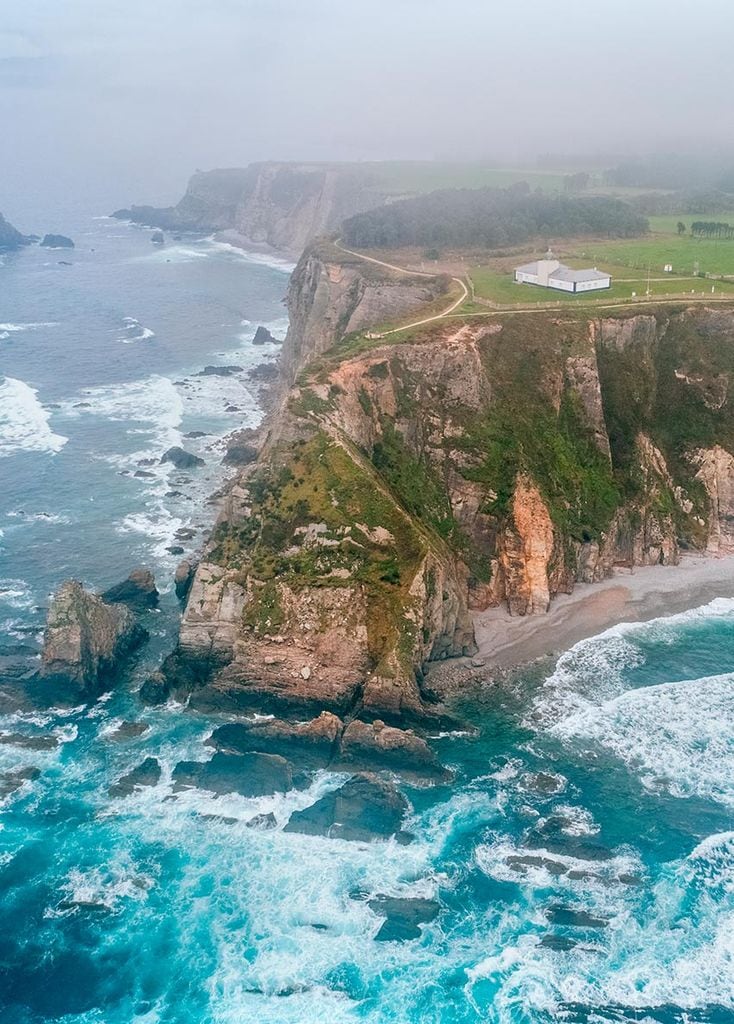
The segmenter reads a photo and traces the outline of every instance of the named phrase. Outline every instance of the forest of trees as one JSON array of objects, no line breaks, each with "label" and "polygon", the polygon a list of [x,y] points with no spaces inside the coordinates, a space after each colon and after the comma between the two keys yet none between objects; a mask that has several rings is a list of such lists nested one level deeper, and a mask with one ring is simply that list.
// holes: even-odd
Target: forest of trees
[{"label": "forest of trees", "polygon": [[605,197],[577,197],[531,192],[525,182],[507,189],[443,190],[390,204],[352,217],[344,222],[342,237],[347,244],[363,247],[442,246],[494,248],[522,243],[536,237],[547,239],[577,236],[632,237],[648,231],[648,221],[622,201]]}]

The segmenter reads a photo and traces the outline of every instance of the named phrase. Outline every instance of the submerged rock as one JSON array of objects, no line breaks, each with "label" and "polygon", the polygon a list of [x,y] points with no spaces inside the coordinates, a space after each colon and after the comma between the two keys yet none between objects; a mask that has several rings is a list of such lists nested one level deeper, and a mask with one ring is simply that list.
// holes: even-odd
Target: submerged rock
[{"label": "submerged rock", "polygon": [[17,770],[0,775],[0,797],[5,797],[15,792],[19,789],[27,782],[33,781],[40,776],[40,770],[34,766],[29,766]]},{"label": "submerged rock", "polygon": [[40,247],[59,248],[74,248],[75,245],[72,239],[66,236],[59,234],[46,234],[40,243]]},{"label": "submerged rock", "polygon": [[111,786],[109,792],[111,797],[123,797],[129,795],[138,787],[149,787],[157,784],[161,776],[161,768],[157,759],[149,756],[139,766],[120,778],[116,783]]},{"label": "submerged rock", "polygon": [[205,464],[204,460],[193,454],[178,446],[173,446],[166,451],[161,459],[161,463],[171,462],[177,469],[187,469],[202,466]]},{"label": "submerged rock", "polygon": [[587,911],[571,908],[557,903],[548,907],[546,911],[546,918],[553,923],[562,926],[597,929],[606,928],[609,922],[607,918],[596,916]]},{"label": "submerged rock", "polygon": [[122,603],[137,610],[144,610],[157,605],[159,596],[153,573],[147,568],[140,567],[133,570],[127,579],[104,592],[101,596],[106,603]]},{"label": "submerged rock", "polygon": [[362,774],[355,776],[338,789],[325,795],[314,804],[300,811],[294,811],[284,831],[359,841],[371,841],[377,839],[385,839],[400,832],[402,820],[409,808],[408,802],[393,783],[381,779],[373,775]]},{"label": "submerged rock", "polygon": [[150,726],[143,722],[123,721],[116,729],[105,736],[108,741],[116,743],[134,739],[149,731]]},{"label": "submerged rock", "polygon": [[207,762],[181,762],[176,765],[173,774],[176,789],[196,787],[210,791],[218,795],[235,792],[247,797],[269,796],[277,792],[284,792],[291,788],[293,782],[291,766],[284,758],[276,755],[255,753],[238,755],[217,753]]},{"label": "submerged rock", "polygon": [[147,632],[138,625],[131,610],[124,606],[106,604],[101,597],[85,590],[79,581],[69,580],[62,584],[53,599],[49,609],[42,653],[42,664],[38,674],[48,700],[87,700],[97,696],[109,681],[122,660],[147,637]]},{"label": "submerged rock", "polygon": [[421,934],[420,925],[433,921],[440,911],[440,904],[434,900],[422,898],[396,898],[381,894],[367,901],[370,908],[378,914],[385,916],[385,921],[375,937],[375,941],[406,941],[419,938]]},{"label": "submerged rock", "polygon": [[163,233],[159,228],[152,233],[151,238],[151,243],[155,245],[160,246],[164,245],[165,241],[165,237]]},{"label": "submerged rock", "polygon": [[5,733],[0,735],[0,744],[15,746],[25,749],[37,751],[56,749],[59,745],[57,737],[49,734],[29,735],[14,733]]},{"label": "submerged rock", "polygon": [[198,373],[197,376],[209,376],[228,377],[243,371],[243,367],[238,365],[206,365],[203,370]]}]

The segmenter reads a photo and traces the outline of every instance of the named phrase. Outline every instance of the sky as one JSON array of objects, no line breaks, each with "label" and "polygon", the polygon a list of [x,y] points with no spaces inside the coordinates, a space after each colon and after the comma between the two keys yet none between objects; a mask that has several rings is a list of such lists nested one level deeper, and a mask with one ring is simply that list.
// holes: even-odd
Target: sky
[{"label": "sky", "polygon": [[704,0],[694,7],[674,0],[570,0],[565,4],[536,0],[47,0],[0,0],[0,211],[15,197],[86,189],[119,202],[176,202],[194,169],[241,165],[257,160],[476,159],[520,163],[546,152],[577,154],[692,150],[729,140],[734,66],[731,59],[734,15],[732,0]]}]

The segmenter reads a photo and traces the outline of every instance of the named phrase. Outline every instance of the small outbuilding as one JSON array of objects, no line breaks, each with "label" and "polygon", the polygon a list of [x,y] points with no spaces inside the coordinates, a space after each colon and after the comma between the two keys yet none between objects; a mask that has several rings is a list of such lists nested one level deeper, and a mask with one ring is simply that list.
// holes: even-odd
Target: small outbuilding
[{"label": "small outbuilding", "polygon": [[544,259],[532,262],[515,268],[514,275],[516,283],[534,284],[542,287],[574,293],[578,293],[611,288],[611,276],[594,268],[574,270],[561,263],[549,253]]}]

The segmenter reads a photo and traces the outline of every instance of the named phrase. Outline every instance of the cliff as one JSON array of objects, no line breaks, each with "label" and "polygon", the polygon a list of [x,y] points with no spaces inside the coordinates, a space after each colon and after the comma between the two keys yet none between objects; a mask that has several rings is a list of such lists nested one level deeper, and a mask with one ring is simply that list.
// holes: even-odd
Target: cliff
[{"label": "cliff", "polygon": [[165,208],[138,206],[116,212],[114,216],[147,225],[175,231],[234,231],[251,244],[268,246],[299,256],[308,243],[316,237],[337,231],[345,218],[382,204],[387,196],[379,186],[374,171],[355,165],[307,164],[266,162],[251,165],[243,169],[221,169],[197,173],[191,178],[185,195],[176,206]]},{"label": "cliff", "polygon": [[292,279],[289,306],[292,320],[283,358],[286,391],[257,463],[236,480],[196,575],[184,613],[178,650],[148,689],[148,697],[189,694],[195,707],[316,713],[325,709],[347,718],[383,718],[398,724],[439,714],[422,676],[427,662],[473,651],[471,611],[504,602],[514,615],[545,613],[554,595],[605,577],[615,565],[674,564],[682,548],[722,552],[734,549],[734,405],[730,398],[734,367],[734,310],[673,307],[594,318],[580,310],[443,320],[381,339],[367,330],[409,314],[420,301],[431,303],[444,286],[370,267],[366,274],[336,251],[316,247],[304,255]]}]

